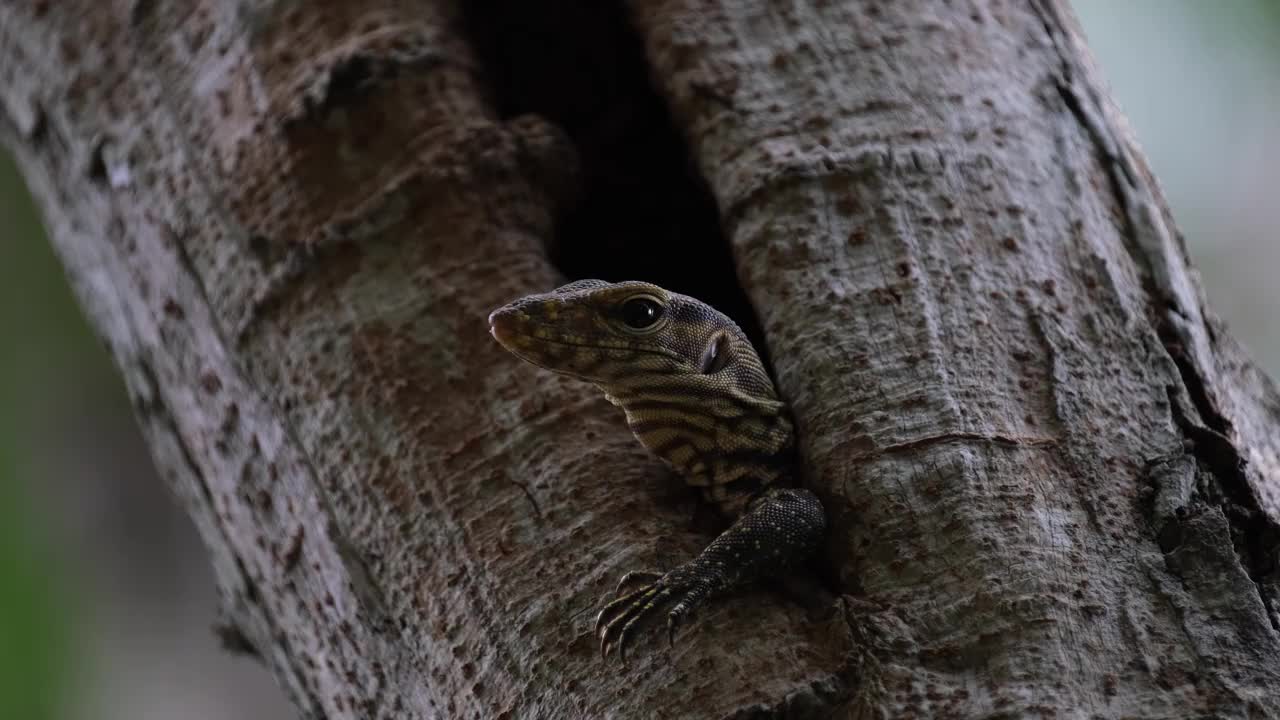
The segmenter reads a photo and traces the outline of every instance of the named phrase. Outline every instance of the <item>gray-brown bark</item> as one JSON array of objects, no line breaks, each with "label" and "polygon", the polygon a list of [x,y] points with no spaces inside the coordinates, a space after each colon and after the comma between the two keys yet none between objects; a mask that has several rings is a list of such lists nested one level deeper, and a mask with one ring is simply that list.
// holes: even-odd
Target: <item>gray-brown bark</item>
[{"label": "gray-brown bark", "polygon": [[629,10],[657,85],[718,203],[741,282],[760,318],[782,392],[796,408],[809,483],[826,501],[833,529],[824,566],[838,597],[811,587],[807,604],[765,589],[719,604],[672,651],[646,644],[626,669],[599,663],[589,629],[592,609],[624,570],[693,554],[708,537],[689,525],[689,497],[629,436],[615,411],[591,389],[524,366],[492,345],[483,317],[500,302],[558,281],[544,249],[575,186],[574,143],[543,120],[500,117],[454,5],[387,1],[370,3],[0,4],[0,134],[22,165],[74,287],[122,369],[156,457],[205,537],[225,600],[228,635],[258,650],[307,717],[715,717],[776,711],[784,716],[1280,715],[1275,593],[1279,396],[1208,311],[1159,191],[1096,79],[1069,13],[1055,3],[750,5],[636,1]]}]

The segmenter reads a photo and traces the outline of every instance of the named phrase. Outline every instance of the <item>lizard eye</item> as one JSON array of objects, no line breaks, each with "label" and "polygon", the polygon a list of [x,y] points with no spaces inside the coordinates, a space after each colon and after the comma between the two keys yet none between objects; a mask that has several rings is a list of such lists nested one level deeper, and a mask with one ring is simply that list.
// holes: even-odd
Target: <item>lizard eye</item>
[{"label": "lizard eye", "polygon": [[634,331],[646,331],[654,329],[662,318],[664,313],[664,307],[653,298],[646,296],[637,296],[627,300],[620,306],[620,318],[627,329]]}]

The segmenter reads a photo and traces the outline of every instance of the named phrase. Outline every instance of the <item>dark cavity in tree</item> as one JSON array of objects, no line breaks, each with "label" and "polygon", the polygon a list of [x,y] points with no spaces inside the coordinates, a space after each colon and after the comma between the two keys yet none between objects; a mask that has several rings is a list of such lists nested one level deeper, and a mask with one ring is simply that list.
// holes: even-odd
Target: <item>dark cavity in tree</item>
[{"label": "dark cavity in tree", "polygon": [[563,129],[578,150],[581,186],[576,201],[560,215],[551,249],[553,262],[570,279],[595,277],[607,280],[643,279],[696,297],[725,312],[740,325],[758,348],[764,348],[758,322],[737,280],[728,242],[721,226],[715,200],[652,83],[641,40],[629,22],[624,5],[613,0],[553,0],[536,4],[517,0],[472,0],[463,4],[465,31],[481,64],[492,103],[504,120],[526,113],[538,114]]}]

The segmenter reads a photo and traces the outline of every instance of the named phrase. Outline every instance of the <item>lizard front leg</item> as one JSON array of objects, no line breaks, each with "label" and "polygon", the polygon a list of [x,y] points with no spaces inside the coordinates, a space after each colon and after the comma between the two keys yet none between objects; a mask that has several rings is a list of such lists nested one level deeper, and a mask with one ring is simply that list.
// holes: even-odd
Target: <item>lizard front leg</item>
[{"label": "lizard front leg", "polygon": [[638,581],[642,586],[613,600],[600,611],[594,628],[604,657],[616,646],[625,661],[626,645],[645,620],[666,607],[669,643],[673,641],[677,628],[711,598],[755,579],[779,575],[812,556],[820,546],[826,527],[825,513],[817,497],[809,490],[784,488],[768,491],[752,502],[741,516],[693,560],[662,574],[646,572],[627,574],[619,584],[619,590]]}]

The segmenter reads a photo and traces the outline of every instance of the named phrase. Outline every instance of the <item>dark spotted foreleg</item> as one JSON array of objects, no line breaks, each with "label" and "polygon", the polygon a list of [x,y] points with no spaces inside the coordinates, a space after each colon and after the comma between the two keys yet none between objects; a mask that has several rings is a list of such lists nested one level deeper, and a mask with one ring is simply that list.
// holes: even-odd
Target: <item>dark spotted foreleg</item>
[{"label": "dark spotted foreleg", "polygon": [[[627,643],[646,619],[667,607],[668,640],[673,639],[676,629],[710,599],[755,579],[778,575],[813,555],[821,543],[826,525],[824,509],[814,494],[804,489],[775,489],[761,496],[750,505],[745,513],[693,560],[663,574],[644,572],[629,573],[619,584],[619,596],[600,611],[595,627],[604,657],[615,646],[624,660]],[[634,591],[622,595],[623,587],[639,585]]]}]

